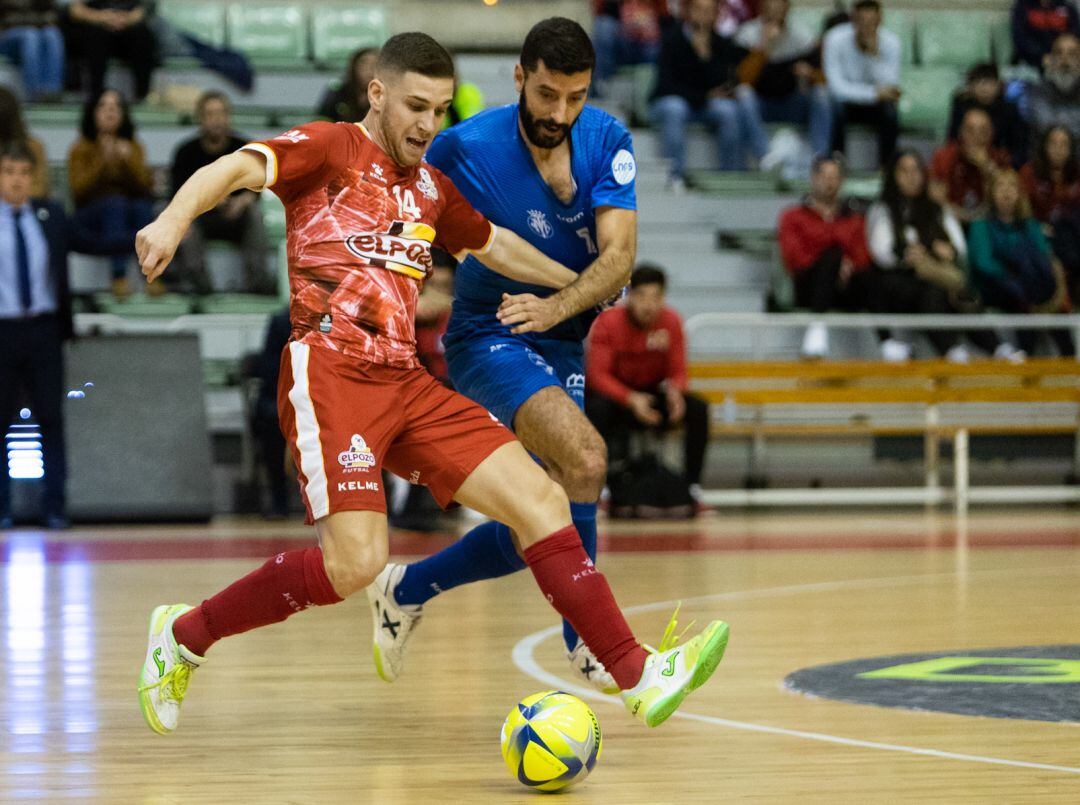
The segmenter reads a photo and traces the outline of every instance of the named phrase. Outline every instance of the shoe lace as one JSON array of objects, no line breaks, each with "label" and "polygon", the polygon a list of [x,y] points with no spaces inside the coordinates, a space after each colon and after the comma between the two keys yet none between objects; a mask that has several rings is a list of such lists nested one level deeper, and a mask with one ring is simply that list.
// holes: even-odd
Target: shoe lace
[{"label": "shoe lace", "polygon": [[693,620],[683,628],[681,632],[675,633],[678,626],[678,617],[681,607],[681,601],[679,601],[664,631],[658,648],[654,648],[646,644],[644,647],[652,653],[663,653],[675,647],[697,620]]},{"label": "shoe lace", "polygon": [[174,701],[178,704],[183,703],[194,667],[182,660],[158,681],[152,684],[139,687],[141,692],[155,688],[161,688],[163,697]]}]

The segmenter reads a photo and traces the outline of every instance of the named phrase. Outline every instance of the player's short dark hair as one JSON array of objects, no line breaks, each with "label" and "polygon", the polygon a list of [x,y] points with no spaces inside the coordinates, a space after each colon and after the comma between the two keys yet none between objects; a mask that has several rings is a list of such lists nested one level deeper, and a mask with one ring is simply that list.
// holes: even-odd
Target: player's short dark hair
[{"label": "player's short dark hair", "polygon": [[811,165],[811,174],[816,175],[826,164],[835,164],[841,173],[846,175],[847,167],[843,154],[837,151],[818,155],[813,158]]},{"label": "player's short dark hair", "polygon": [[37,156],[25,141],[13,141],[4,146],[0,151],[0,161],[6,159],[14,161],[29,163],[33,167],[37,168]]},{"label": "player's short dark hair", "polygon": [[448,51],[429,35],[419,32],[409,32],[392,36],[382,47],[376,65],[376,74],[390,73],[397,74],[412,72],[431,78],[455,78],[453,59]]},{"label": "player's short dark hair", "polygon": [[587,34],[579,23],[564,17],[552,17],[535,24],[525,38],[520,55],[520,63],[526,72],[536,71],[541,60],[549,70],[569,75],[591,70],[595,67],[595,51]]},{"label": "player's short dark hair", "polygon": [[633,271],[630,278],[630,286],[632,289],[652,284],[658,284],[662,289],[666,288],[666,273],[659,267],[650,263],[641,263]]},{"label": "player's short dark hair", "polygon": [[881,15],[882,9],[881,3],[877,0],[857,0],[854,4],[852,9],[853,13],[860,11],[874,11]]},{"label": "player's short dark hair", "polygon": [[224,104],[227,110],[231,110],[231,102],[228,96],[223,92],[219,90],[207,90],[200,95],[196,102],[195,110],[197,117],[201,117],[207,104],[213,101],[218,101]]}]

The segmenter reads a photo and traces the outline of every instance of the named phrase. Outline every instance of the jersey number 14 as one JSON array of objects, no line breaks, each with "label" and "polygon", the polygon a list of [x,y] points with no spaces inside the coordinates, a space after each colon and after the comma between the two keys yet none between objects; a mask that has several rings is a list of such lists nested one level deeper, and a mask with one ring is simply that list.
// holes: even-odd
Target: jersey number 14
[{"label": "jersey number 14", "polygon": [[412,190],[408,189],[402,190],[401,186],[395,185],[391,188],[398,205],[399,217],[411,216],[415,220],[419,220],[421,216],[421,210],[416,204],[414,195]]}]

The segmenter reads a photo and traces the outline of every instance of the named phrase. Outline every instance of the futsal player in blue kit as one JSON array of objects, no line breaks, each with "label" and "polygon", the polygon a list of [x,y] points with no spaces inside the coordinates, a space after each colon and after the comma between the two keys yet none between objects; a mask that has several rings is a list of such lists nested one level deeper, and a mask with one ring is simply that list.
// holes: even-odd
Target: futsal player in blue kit
[{"label": "futsal player in blue kit", "polygon": [[[619,293],[628,280],[636,252],[635,160],[629,131],[614,117],[585,103],[595,58],[589,37],[577,22],[557,17],[540,22],[527,34],[514,75],[520,102],[480,113],[437,136],[425,159],[451,178],[467,199],[494,224],[513,230],[548,256],[579,273],[578,279],[557,292],[506,280],[469,257],[456,270],[453,309],[444,342],[451,380],[457,390],[485,407],[510,428],[569,494],[572,517],[590,559],[596,559],[596,506],[606,476],[606,447],[584,414],[583,341],[600,305]],[[389,564],[367,591],[373,612],[375,666],[382,679],[392,682],[403,670],[405,646],[427,600],[458,585],[512,573],[525,567],[507,526],[487,521],[438,554],[411,565]],[[613,679],[564,621],[567,655],[576,674],[605,693],[618,691]]]}]

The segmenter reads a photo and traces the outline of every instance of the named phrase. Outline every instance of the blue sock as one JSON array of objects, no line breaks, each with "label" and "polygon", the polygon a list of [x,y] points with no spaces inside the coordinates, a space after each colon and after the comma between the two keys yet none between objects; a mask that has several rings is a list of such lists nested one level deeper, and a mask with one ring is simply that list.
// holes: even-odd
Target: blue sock
[{"label": "blue sock", "polygon": [[493,521],[488,521],[472,529],[459,540],[436,554],[408,566],[395,591],[395,600],[401,605],[420,605],[440,593],[467,583],[504,576],[524,568],[524,560],[518,556],[511,537],[509,527]]},{"label": "blue sock", "polygon": [[[596,526],[597,504],[575,503],[570,504],[572,519],[588,556],[595,562],[597,550],[597,531]],[[563,625],[564,641],[569,652],[577,644],[578,636],[570,624],[564,620]]]}]

